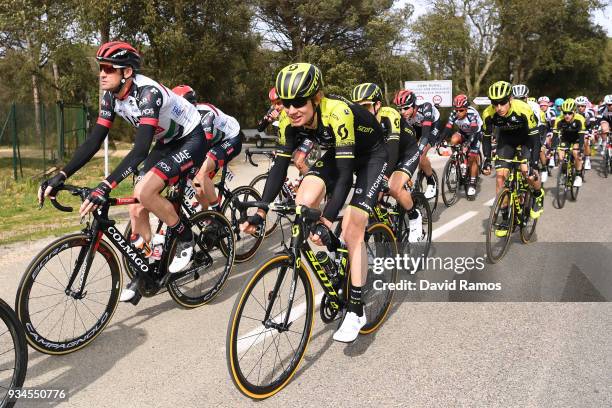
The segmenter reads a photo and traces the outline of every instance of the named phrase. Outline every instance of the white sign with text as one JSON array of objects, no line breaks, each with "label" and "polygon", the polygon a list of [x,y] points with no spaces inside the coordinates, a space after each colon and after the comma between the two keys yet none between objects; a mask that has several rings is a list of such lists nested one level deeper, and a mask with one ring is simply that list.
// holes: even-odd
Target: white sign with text
[{"label": "white sign with text", "polygon": [[452,106],[452,80],[432,80],[430,81],[405,81],[405,88],[413,91],[417,97],[417,104],[420,104],[424,102],[428,102],[443,107],[448,107]]}]

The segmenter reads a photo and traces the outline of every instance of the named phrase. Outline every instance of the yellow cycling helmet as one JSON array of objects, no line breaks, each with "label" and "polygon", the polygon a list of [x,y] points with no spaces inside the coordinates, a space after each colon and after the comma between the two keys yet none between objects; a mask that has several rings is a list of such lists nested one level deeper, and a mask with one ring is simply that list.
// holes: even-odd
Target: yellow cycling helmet
[{"label": "yellow cycling helmet", "polygon": [[491,85],[488,90],[488,95],[489,99],[494,100],[502,100],[508,98],[512,95],[512,87],[510,83],[505,81],[498,81]]},{"label": "yellow cycling helmet", "polygon": [[309,98],[317,93],[322,88],[322,73],[315,65],[308,63],[294,63],[283,68],[278,74],[276,80],[276,88],[278,96],[282,99]]},{"label": "yellow cycling helmet", "polygon": [[373,83],[363,83],[354,87],[351,98],[353,102],[366,101],[372,101],[374,102],[381,101],[383,96],[381,90],[379,86]]},{"label": "yellow cycling helmet", "polygon": [[576,106],[575,100],[573,98],[569,98],[565,100],[561,106],[561,111],[566,112],[572,112],[575,110]]},{"label": "yellow cycling helmet", "polygon": [[537,103],[536,98],[532,97],[531,97],[527,98],[528,103],[529,102],[532,102]]}]

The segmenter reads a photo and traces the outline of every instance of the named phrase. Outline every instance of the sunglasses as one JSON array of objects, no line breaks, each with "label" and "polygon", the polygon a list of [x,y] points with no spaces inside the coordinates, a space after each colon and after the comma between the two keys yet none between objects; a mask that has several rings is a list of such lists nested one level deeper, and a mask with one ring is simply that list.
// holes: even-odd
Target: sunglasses
[{"label": "sunglasses", "polygon": [[570,111],[571,112],[565,112],[564,110],[563,114],[567,116],[568,115],[572,115],[575,113]]},{"label": "sunglasses", "polygon": [[405,106],[401,107],[398,107],[398,110],[401,112],[409,110],[409,109],[413,107],[411,106]]},{"label": "sunglasses", "polygon": [[456,109],[454,110],[458,113],[463,113],[467,111],[467,109],[459,108],[461,109]]},{"label": "sunglasses", "polygon": [[104,71],[104,73],[109,74],[113,74],[117,72],[118,70],[119,69],[109,65],[99,65],[99,70],[100,72]]},{"label": "sunglasses", "polygon": [[289,109],[292,105],[296,109],[304,107],[307,103],[309,99],[307,98],[296,98],[292,99],[281,99],[282,102],[285,108]]},{"label": "sunglasses", "polygon": [[500,100],[491,100],[491,105],[495,106],[502,105],[506,105],[509,101],[509,99],[504,99]]}]

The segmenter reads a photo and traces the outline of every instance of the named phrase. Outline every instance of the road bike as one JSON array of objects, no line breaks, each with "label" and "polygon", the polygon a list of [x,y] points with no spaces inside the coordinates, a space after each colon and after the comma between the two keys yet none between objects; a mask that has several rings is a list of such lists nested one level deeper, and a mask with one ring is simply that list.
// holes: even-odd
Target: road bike
[{"label": "road bike", "polygon": [[[325,323],[331,323],[346,312],[349,278],[348,253],[336,237],[327,249],[337,255],[334,261],[326,251],[315,253],[308,243],[307,238],[321,216],[321,210],[303,206],[256,203],[240,203],[243,208],[251,206],[277,212],[284,217],[292,217],[292,236],[290,244],[269,259],[250,276],[238,296],[229,319],[226,348],[228,367],[233,382],[242,393],[254,399],[262,399],[272,396],[287,385],[299,367],[311,336],[316,302],[320,302],[320,316]],[[393,293],[388,284],[396,282],[398,270],[394,267],[375,271],[376,258],[396,257],[397,251],[394,234],[389,227],[381,222],[369,225],[365,233],[365,246],[368,262],[368,273],[362,296],[367,323],[359,333],[366,334],[376,331],[384,321],[391,304]],[[322,294],[315,294],[314,286],[306,267],[313,271],[323,290]]]},{"label": "road bike", "polygon": [[[177,238],[171,231],[167,233],[160,260],[153,260],[144,256],[117,227],[115,221],[108,218],[109,207],[138,203],[134,197],[124,198],[108,198],[107,203],[92,213],[94,221],[88,222],[82,231],[58,239],[50,244],[34,257],[21,278],[16,297],[16,312],[24,327],[27,341],[32,347],[41,352],[56,355],[71,353],[88,345],[105,329],[115,312],[123,285],[119,259],[113,246],[127,259],[131,269],[136,272],[138,279],[138,293],[131,302],[137,304],[141,296],[152,297],[165,288],[176,303],[188,308],[194,308],[210,302],[222,289],[230,273],[235,254],[232,227],[225,217],[213,211],[202,211],[188,218],[181,215],[181,219],[193,232],[195,241],[193,259],[188,267],[177,273],[168,273],[168,267],[176,251]],[[182,194],[186,180],[182,179],[176,188],[168,189],[169,199],[177,210],[182,200]],[[64,185],[57,192],[67,191],[84,201],[91,191],[90,188]],[[50,201],[58,210],[70,212],[74,209],[58,203],[56,196]]]},{"label": "road bike", "polygon": [[[443,173],[441,186],[442,198],[445,205],[449,207],[456,203],[458,196],[458,191],[462,185],[466,196],[469,200],[468,191],[470,183],[470,166],[468,160],[467,145],[461,144],[451,145],[452,153],[444,168]],[[476,181],[477,186],[480,176],[480,165],[482,161],[480,157]]]},{"label": "road bike", "polygon": [[27,343],[24,335],[22,326],[14,312],[4,300],[0,299],[0,407],[14,407],[15,401],[11,395],[17,390],[22,387],[26,376],[28,362]]},{"label": "road bike", "polygon": [[560,163],[560,168],[557,179],[557,186],[556,197],[557,205],[559,209],[563,208],[566,202],[568,191],[573,201],[577,200],[580,187],[574,187],[574,181],[576,176],[581,174],[576,169],[573,154],[570,153],[571,148],[559,147],[558,150],[565,152],[563,160]]},{"label": "road bike", "polygon": [[488,224],[486,240],[487,258],[493,263],[499,262],[507,252],[512,232],[519,226],[522,243],[530,243],[536,228],[537,220],[530,216],[532,206],[535,199],[532,189],[527,183],[520,169],[520,165],[526,163],[526,160],[520,160],[515,156],[512,160],[496,157],[496,160],[503,161],[510,163],[509,174],[505,181],[504,187],[498,193],[491,209]]}]

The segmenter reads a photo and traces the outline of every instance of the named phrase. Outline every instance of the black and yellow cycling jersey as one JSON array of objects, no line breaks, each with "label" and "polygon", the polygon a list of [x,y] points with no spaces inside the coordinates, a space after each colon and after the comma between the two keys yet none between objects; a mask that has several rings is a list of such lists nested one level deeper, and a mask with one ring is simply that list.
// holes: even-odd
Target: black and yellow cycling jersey
[{"label": "black and yellow cycling jersey", "polygon": [[585,133],[586,135],[586,119],[580,113],[575,113],[569,122],[564,119],[564,116],[557,117],[554,123],[553,132],[556,135],[560,135],[561,146],[565,147],[569,144],[578,143],[582,146]]},{"label": "black and yellow cycling jersey", "polygon": [[[359,208],[368,211],[372,192],[378,188],[378,173],[385,168],[387,155],[384,146],[384,136],[382,128],[376,118],[365,108],[338,96],[327,96],[322,98],[315,111],[316,128],[292,127],[288,117],[280,118],[280,129],[279,151],[268,176],[262,199],[270,203],[278,193],[285,177],[292,153],[299,145],[299,139],[303,136],[329,148],[325,156],[326,160],[316,162],[309,174],[319,173],[332,197],[325,208],[324,216],[331,220],[335,219],[344,202],[352,184],[353,171],[367,180],[360,189],[367,197],[359,201]],[[362,194],[356,192],[354,199]],[[361,169],[367,164],[368,169]],[[327,180],[332,176],[334,180]]]},{"label": "black and yellow cycling jersey", "polygon": [[390,107],[381,107],[377,114],[377,118],[383,128],[384,134],[387,141],[394,139],[399,140],[400,134],[400,128],[401,116],[398,111]]},{"label": "black and yellow cycling jersey", "polygon": [[537,128],[538,122],[532,109],[527,103],[514,99],[510,101],[510,107],[505,117],[497,114],[493,105],[488,106],[483,113],[483,129],[486,135],[491,135],[494,129],[498,129],[500,137],[509,142],[516,141],[517,143],[532,136],[534,137],[538,135],[538,130]]},{"label": "black and yellow cycling jersey", "polygon": [[[522,146],[519,159],[529,160],[533,168],[536,168],[539,156],[540,144],[538,122],[532,109],[528,104],[520,100],[512,99],[507,114],[504,116],[497,114],[493,105],[488,106],[483,113],[483,128],[486,137],[483,140],[486,159],[490,159],[490,137],[494,130],[497,130],[497,156],[502,159],[512,160],[516,154],[518,154],[517,147]],[[500,170],[509,168],[509,163],[502,160],[497,160],[495,168]]]}]

